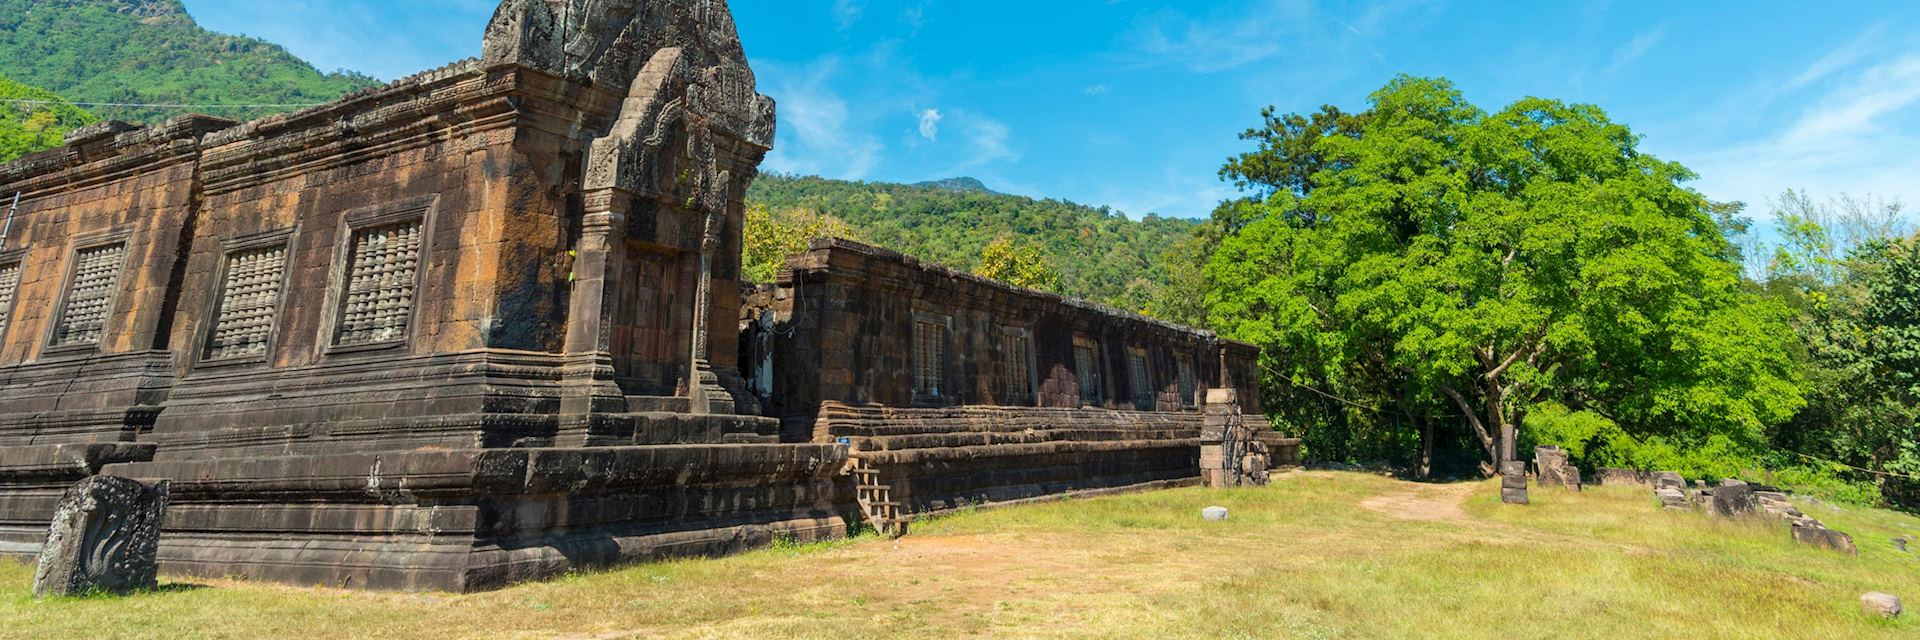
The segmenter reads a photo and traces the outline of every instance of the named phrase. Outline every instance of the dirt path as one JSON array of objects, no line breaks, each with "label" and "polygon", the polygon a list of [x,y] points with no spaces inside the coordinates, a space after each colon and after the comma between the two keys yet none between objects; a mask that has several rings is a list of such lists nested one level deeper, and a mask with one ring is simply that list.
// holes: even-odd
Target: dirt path
[{"label": "dirt path", "polygon": [[1402,520],[1435,521],[1466,520],[1470,517],[1461,506],[1471,494],[1476,485],[1468,482],[1439,485],[1425,485],[1411,491],[1391,493],[1369,498],[1360,503],[1361,507]]}]

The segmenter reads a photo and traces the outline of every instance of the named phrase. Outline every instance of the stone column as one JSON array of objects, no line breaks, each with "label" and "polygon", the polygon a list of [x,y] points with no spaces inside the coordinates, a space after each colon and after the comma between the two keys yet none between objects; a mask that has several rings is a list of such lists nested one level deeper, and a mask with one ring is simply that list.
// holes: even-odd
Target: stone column
[{"label": "stone column", "polygon": [[621,267],[626,262],[625,243],[622,239],[632,195],[615,187],[585,193],[585,211],[582,218],[581,237],[573,256],[563,378],[562,415],[582,415],[599,411],[624,410],[624,398],[612,378],[614,374],[611,335],[616,296],[620,286]]},{"label": "stone column", "polygon": [[1215,488],[1227,488],[1239,486],[1258,486],[1266,483],[1270,462],[1264,444],[1259,442],[1254,428],[1248,424],[1243,416],[1236,389],[1230,388],[1207,389],[1201,438],[1201,476],[1203,484]]}]

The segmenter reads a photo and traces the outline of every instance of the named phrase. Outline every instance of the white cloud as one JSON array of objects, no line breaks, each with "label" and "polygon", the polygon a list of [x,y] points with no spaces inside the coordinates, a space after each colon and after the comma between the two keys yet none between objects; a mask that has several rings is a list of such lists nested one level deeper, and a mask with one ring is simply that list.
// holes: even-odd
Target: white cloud
[{"label": "white cloud", "polygon": [[[1849,53],[1842,52],[1822,60],[1852,59],[1854,64],[1827,62],[1814,65],[1817,77],[1830,77],[1822,93],[1804,98],[1805,108],[1800,117],[1756,138],[1693,154],[1673,154],[1703,176],[1696,187],[1711,198],[1744,200],[1764,219],[1763,202],[1787,189],[1805,189],[1818,198],[1843,193],[1870,194],[1912,205],[1920,202],[1920,155],[1912,152],[1920,142],[1920,84],[1920,54],[1909,54],[1889,59]],[[1886,60],[1863,68],[1857,62],[1869,59]],[[1789,83],[1809,76],[1804,72]]]},{"label": "white cloud", "polygon": [[1003,122],[966,110],[954,110],[949,117],[962,140],[961,150],[963,155],[941,174],[951,176],[963,175],[972,170],[1000,162],[1017,161],[1021,155],[1013,146],[1011,128]]},{"label": "white cloud", "polygon": [[943,117],[940,111],[934,107],[920,111],[918,122],[918,131],[920,136],[930,142],[938,142],[939,124]]},{"label": "white cloud", "polygon": [[1667,30],[1667,25],[1663,23],[1653,28],[1637,33],[1631,40],[1623,45],[1614,52],[1612,63],[1607,70],[1608,74],[1616,73],[1640,59],[1663,40]]},{"label": "white cloud", "polygon": [[1834,50],[1816,61],[1801,73],[1786,83],[1785,89],[1795,89],[1818,81],[1853,66],[1869,55],[1885,31],[1886,24],[1883,22],[1875,25],[1846,45]]},{"label": "white cloud", "polygon": [[849,29],[860,20],[864,13],[865,5],[864,0],[835,0],[831,9],[833,16],[839,27],[843,31]]},{"label": "white cloud", "polygon": [[838,73],[840,65],[838,58],[827,57],[793,73],[769,73],[762,77],[782,78],[780,83],[762,89],[779,99],[780,139],[766,161],[768,170],[845,179],[863,179],[878,165],[884,153],[884,145],[870,133],[857,130],[852,126],[848,102],[830,88],[830,81]]},{"label": "white cloud", "polygon": [[1871,132],[1879,127],[1881,117],[1906,109],[1920,101],[1920,55],[1908,55],[1868,69],[1815,103],[1789,130],[1785,136],[1786,141],[1807,144],[1816,143],[1825,138],[1852,136]]},{"label": "white cloud", "polygon": [[1377,59],[1384,57],[1370,43],[1392,35],[1390,27],[1402,27],[1410,15],[1437,6],[1432,0],[1392,0],[1372,4],[1358,16],[1334,15],[1310,0],[1249,0],[1198,18],[1169,9],[1154,13],[1136,21],[1132,29],[1124,34],[1122,43],[1130,56],[1147,65],[1178,65],[1194,73],[1213,74],[1267,61],[1290,51],[1317,54],[1354,47]]},{"label": "white cloud", "polygon": [[1110,87],[1105,84],[1097,84],[1086,87],[1085,91],[1086,95],[1093,96],[1097,96],[1104,95],[1110,92]]}]

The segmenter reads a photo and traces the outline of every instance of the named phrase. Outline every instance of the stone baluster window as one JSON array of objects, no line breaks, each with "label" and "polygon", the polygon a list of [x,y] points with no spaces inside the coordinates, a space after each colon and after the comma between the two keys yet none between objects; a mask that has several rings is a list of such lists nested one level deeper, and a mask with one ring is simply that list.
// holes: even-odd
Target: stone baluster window
[{"label": "stone baluster window", "polygon": [[0,265],[0,337],[4,336],[7,328],[10,324],[13,305],[21,275],[21,266],[18,262],[9,264]]},{"label": "stone baluster window", "polygon": [[288,249],[282,244],[231,253],[228,257],[214,325],[209,340],[205,357],[210,360],[243,357],[263,354],[267,351],[280,301]]},{"label": "stone baluster window", "polygon": [[950,319],[943,316],[916,312],[914,320],[913,341],[913,371],[914,397],[916,404],[931,403],[943,403],[948,399],[950,392],[946,376],[946,334],[950,327]]},{"label": "stone baluster window", "polygon": [[1031,341],[1029,332],[1024,329],[1007,329],[1003,335],[1002,378],[1004,392],[1003,403],[1012,406],[1026,406],[1032,404],[1035,391],[1033,387]]},{"label": "stone baluster window", "polygon": [[1140,348],[1128,348],[1129,386],[1135,408],[1142,411],[1150,411],[1156,408],[1155,396],[1147,352]]},{"label": "stone baluster window", "polygon": [[1194,407],[1197,393],[1197,384],[1190,356],[1182,354],[1176,358],[1176,363],[1181,407],[1186,408]]},{"label": "stone baluster window", "polygon": [[1074,347],[1075,369],[1082,405],[1099,406],[1104,404],[1102,379],[1097,348],[1097,344],[1084,337],[1076,337]]},{"label": "stone baluster window", "polygon": [[405,340],[413,309],[423,238],[423,226],[420,220],[415,220],[359,230],[354,233],[346,273],[346,288],[335,342],[339,345],[364,345]]},{"label": "stone baluster window", "polygon": [[126,248],[124,244],[117,243],[78,250],[75,254],[69,288],[51,342],[53,346],[67,346],[97,344],[102,340],[114,295],[117,291],[120,272],[123,267]]}]

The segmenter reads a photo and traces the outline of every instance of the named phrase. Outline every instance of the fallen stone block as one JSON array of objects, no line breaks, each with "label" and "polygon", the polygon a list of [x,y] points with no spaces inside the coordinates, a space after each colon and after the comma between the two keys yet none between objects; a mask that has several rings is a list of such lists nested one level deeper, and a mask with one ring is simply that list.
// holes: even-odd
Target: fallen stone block
[{"label": "fallen stone block", "polygon": [[1653,474],[1636,470],[1602,467],[1597,470],[1595,479],[1599,484],[1607,486],[1622,485],[1639,485],[1644,486],[1653,484]]},{"label": "fallen stone block", "polygon": [[41,551],[34,584],[35,597],[66,597],[98,592],[120,594],[157,587],[157,554],[160,529],[169,498],[169,482],[163,481],[151,486],[128,478],[102,475],[85,478],[66,490],[55,513],[46,542]]},{"label": "fallen stone block", "polygon": [[1227,519],[1229,515],[1229,510],[1223,507],[1213,506],[1202,510],[1203,519],[1207,521],[1223,521]]},{"label": "fallen stone block", "polygon": [[1738,517],[1751,514],[1757,508],[1752,489],[1745,483],[1738,480],[1728,479],[1711,493],[1711,510],[1714,515],[1725,517]]},{"label": "fallen stone block", "polygon": [[1799,542],[1857,556],[1858,551],[1850,535],[1818,525],[1806,526],[1796,524],[1792,529],[1794,539]]},{"label": "fallen stone block", "polygon": [[1676,472],[1664,471],[1662,472],[1656,472],[1653,476],[1653,484],[1656,489],[1667,488],[1679,490],[1684,490],[1687,486],[1684,478]]},{"label": "fallen stone block", "polygon": [[1861,607],[1864,614],[1888,618],[1898,618],[1903,612],[1903,607],[1901,599],[1895,595],[1882,592],[1871,592],[1861,596]]}]

